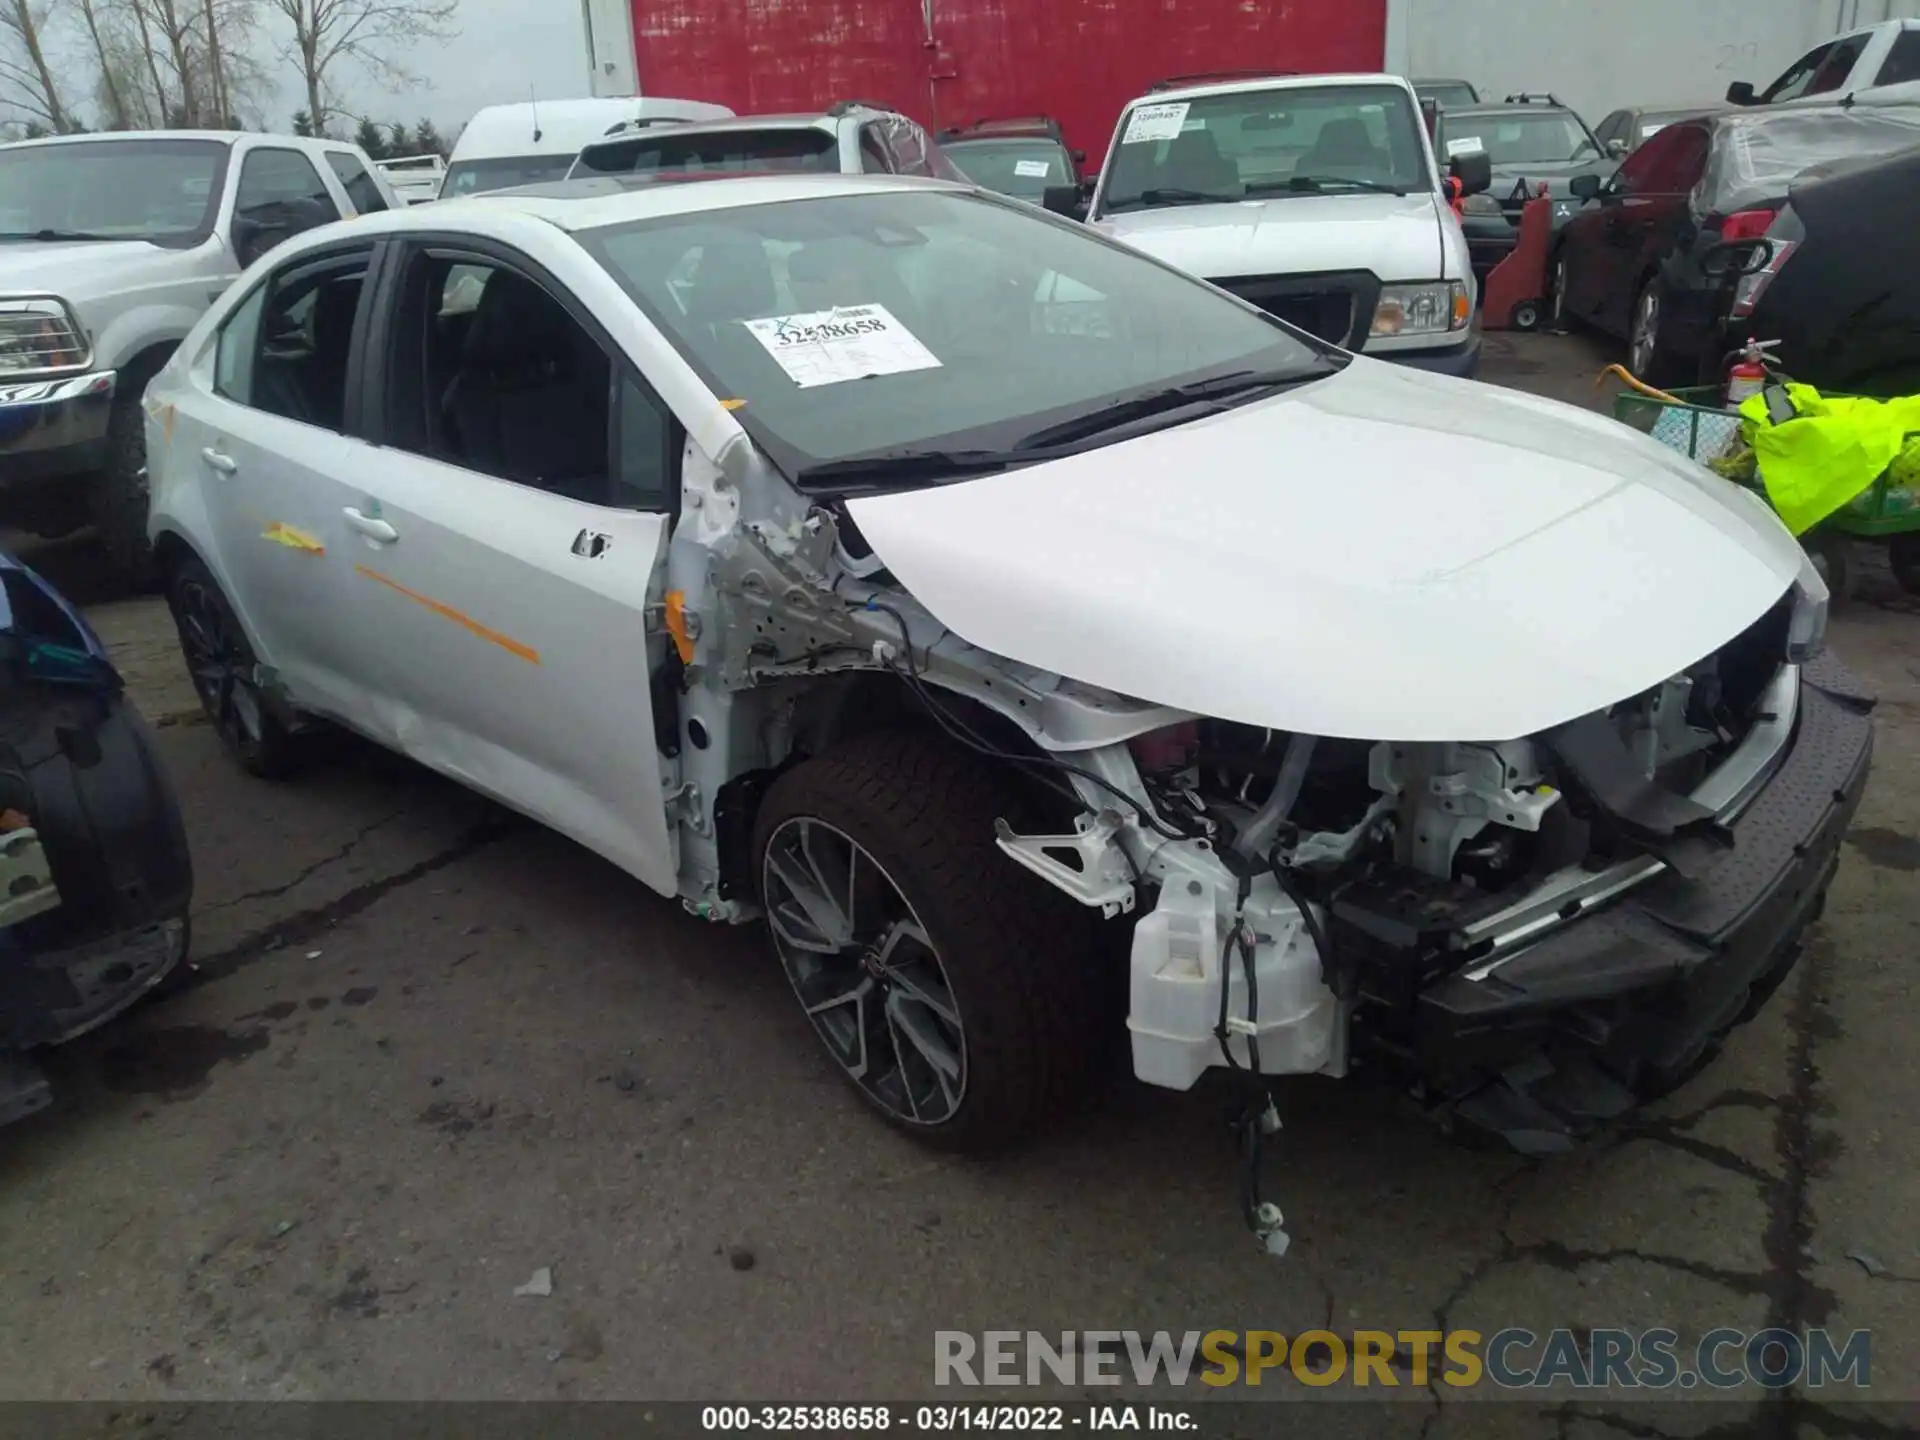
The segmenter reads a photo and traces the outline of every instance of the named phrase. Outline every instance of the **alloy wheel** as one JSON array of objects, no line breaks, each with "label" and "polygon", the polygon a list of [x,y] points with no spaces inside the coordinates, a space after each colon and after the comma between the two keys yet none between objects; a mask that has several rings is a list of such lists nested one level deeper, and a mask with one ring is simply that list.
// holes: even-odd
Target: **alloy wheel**
[{"label": "alloy wheel", "polygon": [[829,1052],[875,1104],[906,1124],[932,1127],[953,1117],[966,1092],[966,1039],[959,1008],[935,946],[912,906],[882,866],[859,843],[823,820],[802,816],[786,820],[770,836],[764,852],[762,891],[777,953],[796,994]]},{"label": "alloy wheel", "polygon": [[1661,304],[1657,289],[1651,283],[1642,293],[1636,306],[1630,342],[1630,368],[1635,376],[1645,379],[1652,368],[1658,347]]},{"label": "alloy wheel", "polygon": [[191,679],[205,711],[223,740],[245,756],[258,753],[265,741],[264,707],[255,678],[256,662],[225,600],[195,577],[183,577],[173,591],[175,618]]}]

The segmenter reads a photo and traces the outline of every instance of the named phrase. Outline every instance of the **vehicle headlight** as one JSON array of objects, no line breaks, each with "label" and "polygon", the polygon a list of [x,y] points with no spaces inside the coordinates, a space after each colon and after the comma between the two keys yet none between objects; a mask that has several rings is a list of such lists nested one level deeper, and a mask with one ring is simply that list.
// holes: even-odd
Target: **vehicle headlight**
[{"label": "vehicle headlight", "polygon": [[1426,284],[1387,286],[1382,290],[1369,334],[1375,338],[1448,332],[1465,328],[1471,319],[1472,303],[1466,286],[1461,281],[1443,281]]},{"label": "vehicle headlight", "polygon": [[90,361],[90,348],[74,315],[62,301],[51,297],[0,301],[0,374],[24,374],[84,368]]},{"label": "vehicle headlight", "polygon": [[1498,200],[1488,193],[1482,192],[1466,197],[1461,203],[1461,210],[1463,214],[1494,216],[1504,216],[1504,211]]}]

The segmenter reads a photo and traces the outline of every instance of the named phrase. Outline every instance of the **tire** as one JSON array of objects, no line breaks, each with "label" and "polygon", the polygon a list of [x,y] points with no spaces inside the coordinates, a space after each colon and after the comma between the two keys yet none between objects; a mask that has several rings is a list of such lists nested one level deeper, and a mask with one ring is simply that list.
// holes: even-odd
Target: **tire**
[{"label": "tire", "polygon": [[1899,585],[1910,594],[1920,595],[1920,533],[1909,532],[1893,535],[1889,541],[1889,565],[1894,578]]},{"label": "tire", "polygon": [[[1018,802],[988,764],[940,739],[912,731],[868,734],[793,768],[773,783],[756,821],[753,853],[773,949],[824,1046],[853,1086],[889,1123],[928,1144],[969,1153],[992,1152],[1022,1139],[1077,1100],[1095,1069],[1101,1026],[1091,913],[1007,859],[994,843],[996,818],[1019,819]],[[847,894],[851,921],[835,913],[823,924],[796,898],[809,883],[828,877],[814,895]],[[941,1072],[929,1057],[943,1057],[957,1073]]]},{"label": "tire", "polygon": [[243,627],[213,576],[197,557],[187,556],[173,569],[166,586],[167,599],[181,641],[183,656],[202,707],[228,753],[250,774],[263,779],[283,778],[300,770],[311,757],[313,735],[294,732],[282,708],[261,692],[255,677],[257,661]]},{"label": "tire", "polygon": [[149,591],[156,587],[158,576],[148,535],[149,496],[142,396],[156,367],[146,367],[122,376],[108,420],[108,456],[104,467],[90,479],[86,507],[101,546],[115,574],[135,589]]},{"label": "tire", "polygon": [[1658,276],[1648,278],[1636,293],[1629,326],[1628,370],[1646,384],[1663,387],[1677,383],[1681,368],[1676,358],[1666,346],[1662,335],[1664,303]]}]

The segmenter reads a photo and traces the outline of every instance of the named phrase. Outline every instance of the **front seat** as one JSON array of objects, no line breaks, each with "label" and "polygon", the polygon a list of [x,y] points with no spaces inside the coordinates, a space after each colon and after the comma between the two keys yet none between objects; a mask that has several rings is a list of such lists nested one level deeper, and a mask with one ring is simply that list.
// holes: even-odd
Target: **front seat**
[{"label": "front seat", "polygon": [[311,325],[314,351],[302,368],[301,382],[313,423],[333,430],[344,430],[346,378],[350,360],[352,332],[363,282],[360,276],[324,282],[316,296]]},{"label": "front seat", "polygon": [[1214,136],[1206,129],[1184,131],[1169,144],[1163,171],[1169,185],[1209,194],[1238,194],[1242,187],[1238,166],[1221,154]]},{"label": "front seat", "polygon": [[481,472],[582,499],[599,500],[604,495],[608,458],[608,397],[610,370],[606,357],[557,301],[517,273],[500,269],[490,276],[475,312],[458,372],[447,387],[441,408],[447,437],[456,461]]},{"label": "front seat", "polygon": [[1325,123],[1320,131],[1313,146],[1299,168],[1309,175],[1323,175],[1335,178],[1369,178],[1389,169],[1384,153],[1374,144],[1363,121],[1355,118],[1342,118]]}]

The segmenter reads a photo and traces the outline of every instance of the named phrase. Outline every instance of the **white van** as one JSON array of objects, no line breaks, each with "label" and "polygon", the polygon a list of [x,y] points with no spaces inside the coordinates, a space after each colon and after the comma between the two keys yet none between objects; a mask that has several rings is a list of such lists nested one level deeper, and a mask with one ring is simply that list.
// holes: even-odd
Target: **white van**
[{"label": "white van", "polygon": [[734,115],[728,107],[696,101],[653,97],[622,97],[520,102],[486,107],[474,115],[458,138],[439,195],[446,199],[564,178],[582,147],[621,126],[721,119]]},{"label": "white van", "polygon": [[[1278,318],[1352,351],[1458,376],[1472,376],[1478,364],[1477,289],[1462,228],[1447,199],[1416,94],[1406,79],[1382,74],[1239,78],[1225,83],[1168,83],[1124,108],[1088,210],[1089,223],[1120,241],[1227,289]],[[1490,174],[1484,152],[1449,162],[1470,193],[1488,187]]]}]

